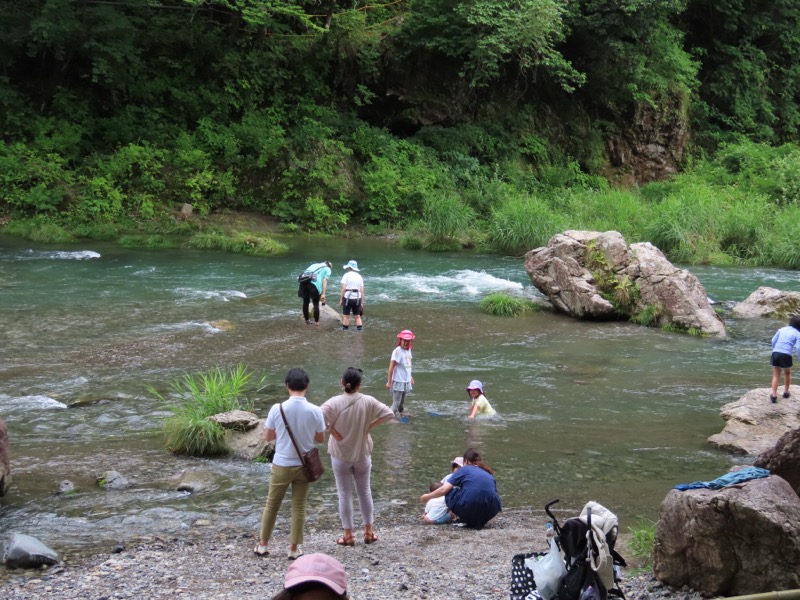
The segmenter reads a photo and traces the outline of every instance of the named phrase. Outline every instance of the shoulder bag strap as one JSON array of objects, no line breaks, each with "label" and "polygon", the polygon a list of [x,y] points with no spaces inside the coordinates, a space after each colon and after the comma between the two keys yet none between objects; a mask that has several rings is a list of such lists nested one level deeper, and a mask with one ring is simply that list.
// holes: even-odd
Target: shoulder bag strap
[{"label": "shoulder bag strap", "polygon": [[279,406],[280,410],[287,432],[288,433],[302,464],[305,464],[302,453],[299,448],[293,435],[290,427],[284,413],[281,402]]}]

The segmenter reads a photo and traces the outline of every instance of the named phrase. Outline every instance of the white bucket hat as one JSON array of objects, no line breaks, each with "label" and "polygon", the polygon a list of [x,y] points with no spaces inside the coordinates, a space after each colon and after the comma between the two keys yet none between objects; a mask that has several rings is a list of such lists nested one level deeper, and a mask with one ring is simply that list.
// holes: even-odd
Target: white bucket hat
[{"label": "white bucket hat", "polygon": [[342,267],[345,269],[351,269],[354,271],[359,272],[359,269],[356,261],[354,260],[350,260],[347,264]]}]

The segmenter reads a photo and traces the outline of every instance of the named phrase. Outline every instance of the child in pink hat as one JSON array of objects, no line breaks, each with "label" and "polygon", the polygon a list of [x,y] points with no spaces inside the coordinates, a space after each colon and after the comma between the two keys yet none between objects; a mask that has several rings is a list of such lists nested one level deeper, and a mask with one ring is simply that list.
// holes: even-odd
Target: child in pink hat
[{"label": "child in pink hat", "polygon": [[469,384],[466,389],[471,399],[471,412],[468,418],[473,419],[476,415],[487,416],[492,416],[496,414],[496,412],[488,401],[484,394],[483,385],[481,381],[477,380],[472,380]]},{"label": "child in pink hat", "polygon": [[272,600],[291,600],[305,596],[309,592],[313,593],[313,597],[322,600],[344,600],[348,599],[347,590],[347,577],[344,567],[336,558],[320,553],[302,555],[292,562],[284,578],[284,589],[277,594],[273,596]]}]

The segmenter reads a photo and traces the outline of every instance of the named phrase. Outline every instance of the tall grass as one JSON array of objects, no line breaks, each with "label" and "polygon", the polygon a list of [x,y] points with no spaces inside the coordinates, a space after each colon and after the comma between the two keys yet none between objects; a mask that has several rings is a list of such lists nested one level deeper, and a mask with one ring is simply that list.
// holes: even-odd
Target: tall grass
[{"label": "tall grass", "polygon": [[[224,430],[219,424],[209,421],[207,417],[234,410],[248,410],[252,408],[252,402],[245,397],[246,392],[253,390],[257,391],[264,385],[265,377],[253,382],[253,373],[242,364],[234,368],[226,370],[219,368],[206,373],[186,374],[172,383],[171,390],[179,399],[170,406],[173,415],[165,421],[163,429],[165,435],[167,449],[176,454],[195,456],[217,456],[226,454],[228,450],[224,442]],[[166,401],[160,393],[150,387],[151,393]]]},{"label": "tall grass", "polygon": [[447,251],[456,250],[467,243],[467,232],[475,225],[476,215],[472,208],[463,201],[460,196],[452,192],[445,192],[425,199],[423,211],[423,219],[420,225],[420,231],[424,234],[423,247],[432,251]]},{"label": "tall grass", "polygon": [[521,255],[532,249],[544,246],[554,234],[563,230],[564,217],[552,211],[548,203],[537,197],[522,195],[508,197],[498,208],[493,211],[487,227],[487,238],[485,244],[492,251],[512,255]]}]

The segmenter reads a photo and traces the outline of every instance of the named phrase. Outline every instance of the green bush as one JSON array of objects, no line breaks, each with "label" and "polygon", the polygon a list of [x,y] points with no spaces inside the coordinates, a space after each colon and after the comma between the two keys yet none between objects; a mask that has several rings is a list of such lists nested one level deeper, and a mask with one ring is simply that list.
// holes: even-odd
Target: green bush
[{"label": "green bush", "polygon": [[649,519],[640,518],[639,522],[634,526],[629,527],[630,538],[627,541],[627,545],[633,557],[641,563],[641,571],[648,572],[652,570],[653,552],[655,537],[656,523]]},{"label": "green bush", "polygon": [[[209,421],[208,417],[221,413],[237,410],[250,410],[253,404],[244,395],[251,390],[259,391],[265,383],[265,377],[252,382],[253,373],[244,366],[240,365],[235,368],[225,370],[218,368],[207,373],[187,374],[172,383],[172,393],[178,397],[178,401],[171,406],[173,415],[165,421],[163,429],[165,435],[167,449],[176,454],[195,456],[217,456],[226,454],[228,450],[224,442],[224,431],[219,424]],[[148,390],[161,400],[168,401],[152,387]]]},{"label": "green bush", "polygon": [[174,248],[180,246],[176,241],[172,239],[159,234],[144,234],[142,235],[126,235],[121,237],[118,242],[121,246],[131,248],[163,249]]},{"label": "green bush", "polygon": [[74,236],[68,231],[60,225],[43,216],[39,216],[31,219],[16,219],[11,221],[5,228],[5,232],[9,234],[25,238],[40,243],[65,243],[75,241]]},{"label": "green bush", "polygon": [[481,300],[480,306],[483,311],[493,316],[514,317],[520,316],[542,310],[542,306],[527,299],[512,296],[502,293],[494,293],[487,296]]}]

